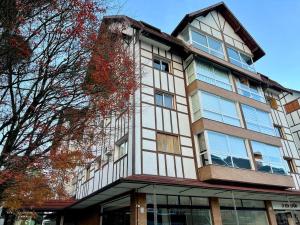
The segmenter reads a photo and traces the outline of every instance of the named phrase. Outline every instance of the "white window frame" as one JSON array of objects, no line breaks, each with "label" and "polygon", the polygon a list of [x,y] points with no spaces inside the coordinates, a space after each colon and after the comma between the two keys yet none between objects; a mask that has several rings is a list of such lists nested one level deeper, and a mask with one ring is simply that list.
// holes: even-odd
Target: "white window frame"
[{"label": "white window frame", "polygon": [[[242,169],[248,169],[246,168],[242,168],[236,167],[234,166],[232,158],[235,156],[231,153],[231,145],[229,140],[229,136],[243,140],[244,145],[245,149],[245,152],[248,157],[246,158],[249,160],[249,164],[250,168],[247,170],[253,170],[253,164],[251,161],[252,159],[250,153],[249,155],[248,147],[246,143],[246,139],[243,138],[230,135],[214,131],[205,131],[204,134],[205,141],[207,149],[208,159],[209,164],[213,165],[217,165],[219,164],[214,164],[212,161],[212,149],[210,144],[209,133],[216,133],[222,135],[224,135],[226,139],[226,143],[230,154],[226,156],[229,156],[231,159],[232,166],[225,166],[228,167]],[[226,154],[222,155],[223,156],[225,156],[225,155]],[[218,165],[220,166],[222,166],[222,165]]]},{"label": "white window frame", "polygon": [[[275,136],[275,132],[273,122],[272,124],[272,119],[270,113],[256,108],[245,104],[242,104],[242,110],[244,115],[246,128],[250,130],[252,130],[256,132],[259,132],[263,134],[270,135],[270,134],[263,132],[262,131],[262,127],[270,129],[272,129],[273,133],[272,135],[271,133],[271,136]],[[269,119],[271,124],[271,127],[268,127],[260,124],[257,120],[258,116],[257,115],[257,111],[260,111],[265,113],[268,114]],[[249,121],[246,117],[244,111],[244,106],[249,107],[255,109],[255,115],[256,121]],[[248,123],[256,126],[259,128],[259,131],[253,130],[254,129],[249,129],[248,124]]]},{"label": "white window frame", "polygon": [[[247,97],[249,97],[245,95],[244,96],[243,91],[246,92],[248,92],[250,97],[249,98],[253,99],[260,102],[266,103],[266,101],[264,95],[263,96],[262,91],[260,87],[257,87],[258,93],[257,95],[257,93],[252,91],[249,85],[248,85],[241,83],[239,79],[237,79],[237,85],[238,93],[243,96]],[[262,100],[258,100],[253,97],[253,96],[257,96]]]},{"label": "white window frame", "polygon": [[[196,43],[195,44],[203,47],[207,49],[208,50],[207,53],[221,59],[225,60],[224,43],[223,45],[222,41],[207,35],[208,34],[206,34],[191,27],[189,30],[190,30],[190,42],[195,48],[199,49],[194,45],[192,44]],[[204,45],[193,40],[192,33],[192,32],[199,33],[201,35],[205,36],[206,40],[206,42],[207,46]],[[214,49],[209,46],[209,43],[208,38],[213,39],[215,41],[219,42],[221,44],[222,48],[223,51],[219,51]],[[215,52],[221,55],[222,55],[222,57],[216,56],[218,55],[211,53],[214,52]],[[201,51],[205,51],[201,49],[200,49]]]},{"label": "white window frame", "polygon": [[[200,103],[201,117],[207,118],[203,116],[205,111],[211,112],[216,114],[221,115],[222,121],[214,120],[215,119],[206,118],[208,119],[224,123],[232,126],[237,126],[224,122],[224,117],[228,117],[232,119],[238,120],[239,122],[239,126],[237,127],[242,127],[241,119],[239,113],[237,106],[237,103],[233,101],[219,96],[208,92],[202,91],[198,91]],[[204,107],[202,102],[203,97],[203,93],[216,97],[218,100],[218,107],[220,111],[221,112],[218,112],[210,110],[204,109]],[[237,113],[237,117],[234,117],[230,115],[223,114],[221,108],[221,104],[220,100],[223,100],[228,101],[234,103],[236,112]]]},{"label": "white window frame", "polygon": [[[211,84],[218,87],[222,88],[229,91],[233,91],[233,87],[231,79],[229,74],[227,71],[228,80],[229,78],[229,83],[224,82],[218,79],[216,74],[215,71],[215,66],[214,66],[210,63],[203,62],[206,63],[211,69],[212,67],[212,74],[213,78],[209,77],[206,75],[202,74],[197,70],[198,66],[199,65],[197,65],[199,61],[195,61],[195,65],[196,79],[200,80],[209,84]],[[219,83],[223,83],[222,84],[228,87],[228,89],[221,86],[217,84]],[[206,80],[212,81],[211,82],[205,81],[206,78]],[[200,79],[202,78],[200,77],[204,77],[205,79]],[[220,70],[222,70],[221,68]]]},{"label": "white window frame", "polygon": [[[283,158],[282,151],[280,147],[267,144],[262,142],[256,141],[251,141],[251,145],[253,145],[253,142],[256,142],[262,144],[262,146],[270,146],[274,147],[279,151],[280,157],[281,166],[285,169],[285,174],[279,174],[282,175],[288,175],[288,171],[289,171],[286,164],[285,163]],[[278,173],[274,173],[273,170],[272,165],[275,165],[271,162],[269,161],[265,161],[262,159],[258,159],[260,160],[254,160],[256,165],[256,163],[257,161],[262,162],[269,166],[270,166],[271,172],[269,173],[276,174]],[[256,171],[262,172],[264,171],[260,171],[258,170]],[[255,149],[252,147],[254,152]],[[263,153],[262,156],[264,156]]]},{"label": "white window frame", "polygon": [[[235,48],[231,46],[228,46],[227,44],[226,48],[228,52],[228,48],[230,48],[238,53],[239,57],[239,60],[233,58],[228,54],[229,61],[232,63],[232,60],[237,62],[241,64],[242,66],[238,66],[240,67],[247,70],[255,73],[256,71],[254,65],[253,59],[252,56],[249,55],[243,52],[242,52]],[[243,62],[241,54],[242,54],[250,58],[252,63],[251,65],[246,64]],[[239,65],[237,65],[233,63],[233,64],[237,66]]]}]

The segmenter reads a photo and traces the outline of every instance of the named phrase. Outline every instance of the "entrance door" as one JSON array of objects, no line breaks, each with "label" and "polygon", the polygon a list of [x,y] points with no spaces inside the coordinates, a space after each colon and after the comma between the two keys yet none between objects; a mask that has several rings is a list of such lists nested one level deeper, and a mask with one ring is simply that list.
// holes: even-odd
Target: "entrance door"
[{"label": "entrance door", "polygon": [[280,225],[299,225],[300,223],[297,221],[299,221],[299,217],[294,212],[292,216],[292,212],[279,212],[275,214],[277,215],[276,216],[277,224]]}]

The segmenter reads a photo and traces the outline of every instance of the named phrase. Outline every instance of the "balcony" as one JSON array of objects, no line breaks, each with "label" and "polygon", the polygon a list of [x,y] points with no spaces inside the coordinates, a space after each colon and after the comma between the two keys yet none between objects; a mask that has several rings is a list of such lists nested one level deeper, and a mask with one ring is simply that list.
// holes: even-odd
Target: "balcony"
[{"label": "balcony", "polygon": [[287,175],[282,175],[274,174],[259,172],[252,170],[234,168],[215,165],[207,165],[198,169],[200,181],[213,182],[241,183],[254,185],[265,186],[271,186],[282,189],[291,188],[295,187],[292,177]]}]

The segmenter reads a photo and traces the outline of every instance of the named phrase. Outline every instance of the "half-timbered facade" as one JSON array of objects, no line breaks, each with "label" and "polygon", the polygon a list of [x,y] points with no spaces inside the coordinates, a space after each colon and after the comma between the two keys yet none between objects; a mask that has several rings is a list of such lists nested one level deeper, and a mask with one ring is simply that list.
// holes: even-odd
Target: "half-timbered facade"
[{"label": "half-timbered facade", "polygon": [[[170,35],[146,23],[124,16],[112,16],[104,18],[105,23],[127,22],[128,28],[124,33],[131,41],[129,47],[140,75],[140,86],[131,99],[132,109],[105,120],[102,124],[109,132],[103,145],[97,151],[97,159],[91,163],[89,167],[81,168],[74,183],[74,192],[77,202],[67,209],[61,220],[70,223],[111,225],[116,224],[156,225],[160,224],[205,225],[237,224],[274,225],[298,224],[300,217],[300,175],[299,144],[296,126],[300,123],[298,110],[297,124],[291,124],[295,111],[287,112],[290,91],[255,70],[254,63],[266,54],[223,2],[210,7],[186,15]],[[84,216],[73,212],[84,212]]]}]

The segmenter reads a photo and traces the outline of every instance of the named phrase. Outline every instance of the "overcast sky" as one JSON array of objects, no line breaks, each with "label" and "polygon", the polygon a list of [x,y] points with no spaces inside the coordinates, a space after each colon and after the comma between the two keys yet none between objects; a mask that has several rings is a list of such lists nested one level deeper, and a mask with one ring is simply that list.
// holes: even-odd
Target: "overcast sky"
[{"label": "overcast sky", "polygon": [[[258,72],[262,73],[279,82],[289,88],[300,90],[300,0],[225,0],[226,4],[267,54],[255,63],[255,67]],[[125,14],[138,20],[142,20],[155,26],[167,33],[171,33],[176,26],[185,14],[192,12],[219,2],[215,0],[123,0],[124,4],[119,14]]]}]

